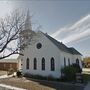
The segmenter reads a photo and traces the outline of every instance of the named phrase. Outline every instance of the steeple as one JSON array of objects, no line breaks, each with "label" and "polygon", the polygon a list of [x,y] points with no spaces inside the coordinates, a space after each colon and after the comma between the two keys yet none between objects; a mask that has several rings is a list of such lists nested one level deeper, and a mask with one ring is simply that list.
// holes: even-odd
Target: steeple
[{"label": "steeple", "polygon": [[30,18],[31,20],[29,11],[28,9],[25,22],[25,26],[24,30],[32,30],[31,22]]},{"label": "steeple", "polygon": [[25,24],[23,29],[20,33],[19,36],[20,34],[20,44],[21,46],[25,45],[29,45],[28,44],[30,41],[33,33],[31,23],[30,17],[29,13],[30,14],[28,9],[26,16]]}]

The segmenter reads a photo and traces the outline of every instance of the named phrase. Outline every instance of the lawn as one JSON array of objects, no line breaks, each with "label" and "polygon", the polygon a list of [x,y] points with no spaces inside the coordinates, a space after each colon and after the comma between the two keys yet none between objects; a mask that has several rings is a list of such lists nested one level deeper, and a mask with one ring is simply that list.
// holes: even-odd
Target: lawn
[{"label": "lawn", "polygon": [[88,81],[90,81],[90,74],[83,74],[83,79],[85,85],[86,83],[87,85]]},{"label": "lawn", "polygon": [[9,85],[18,87],[23,88],[29,90],[83,90],[83,86],[77,86],[73,84],[68,84],[57,82],[47,81],[39,80],[29,79],[23,78],[11,77],[13,78],[4,79],[0,80],[0,84],[1,83]]},{"label": "lawn", "polygon": [[82,71],[83,76],[83,80],[85,84],[89,83],[87,82],[90,81],[90,68],[83,68],[83,73]]}]

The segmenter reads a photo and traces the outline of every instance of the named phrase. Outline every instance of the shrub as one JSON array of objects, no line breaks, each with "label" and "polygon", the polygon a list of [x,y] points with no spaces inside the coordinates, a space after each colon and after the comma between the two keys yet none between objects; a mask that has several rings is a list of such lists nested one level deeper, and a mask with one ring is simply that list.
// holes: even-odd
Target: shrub
[{"label": "shrub", "polygon": [[48,77],[47,75],[47,80],[50,80],[51,81],[56,79],[51,75],[49,75]]},{"label": "shrub", "polygon": [[71,65],[76,68],[77,68],[77,73],[81,73],[82,71],[82,70],[78,64],[74,63]]},{"label": "shrub", "polygon": [[21,77],[22,75],[21,71],[18,70],[16,73],[17,77]]},{"label": "shrub", "polygon": [[80,65],[74,64],[73,65],[67,66],[61,69],[62,76],[61,77],[64,82],[64,80],[69,81],[74,81],[76,78],[76,73],[81,73],[81,70],[79,66]]}]

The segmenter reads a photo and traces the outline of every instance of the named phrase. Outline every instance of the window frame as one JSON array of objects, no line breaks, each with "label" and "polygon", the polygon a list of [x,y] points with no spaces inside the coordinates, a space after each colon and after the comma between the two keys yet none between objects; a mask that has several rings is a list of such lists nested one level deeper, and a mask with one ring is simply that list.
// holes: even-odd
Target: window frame
[{"label": "window frame", "polygon": [[51,71],[55,71],[55,59],[52,57],[50,60],[51,67]]},{"label": "window frame", "polygon": [[28,57],[26,60],[26,69],[28,70],[29,69],[29,65],[30,61]]},{"label": "window frame", "polygon": [[64,56],[64,67],[66,67],[66,58]]},{"label": "window frame", "polygon": [[79,59],[77,57],[76,61],[76,64],[79,65]]},{"label": "window frame", "polygon": [[34,58],[33,65],[33,69],[36,70],[37,70],[37,60],[38,59]]},{"label": "window frame", "polygon": [[42,62],[42,69],[44,72],[45,68],[45,58],[43,56],[42,60],[41,64]]},{"label": "window frame", "polygon": [[43,48],[42,47],[42,44],[40,42],[36,44],[36,48],[39,49]]},{"label": "window frame", "polygon": [[70,67],[70,58],[68,58],[68,64]]}]

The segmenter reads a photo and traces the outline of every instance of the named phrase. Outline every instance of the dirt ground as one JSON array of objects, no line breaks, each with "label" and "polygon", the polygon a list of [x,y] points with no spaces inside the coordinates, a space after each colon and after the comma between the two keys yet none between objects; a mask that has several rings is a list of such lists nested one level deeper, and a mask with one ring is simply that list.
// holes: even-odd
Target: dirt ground
[{"label": "dirt ground", "polygon": [[29,90],[83,90],[83,87],[81,86],[69,85],[71,84],[67,85],[69,84],[64,84],[57,82],[46,81],[40,80],[34,80],[30,79],[22,78],[13,77],[13,78],[4,79],[0,80],[0,84],[1,83],[9,85],[18,87],[23,88]]},{"label": "dirt ground", "polygon": [[1,71],[0,69],[0,76],[3,75],[7,74],[7,71]]}]

